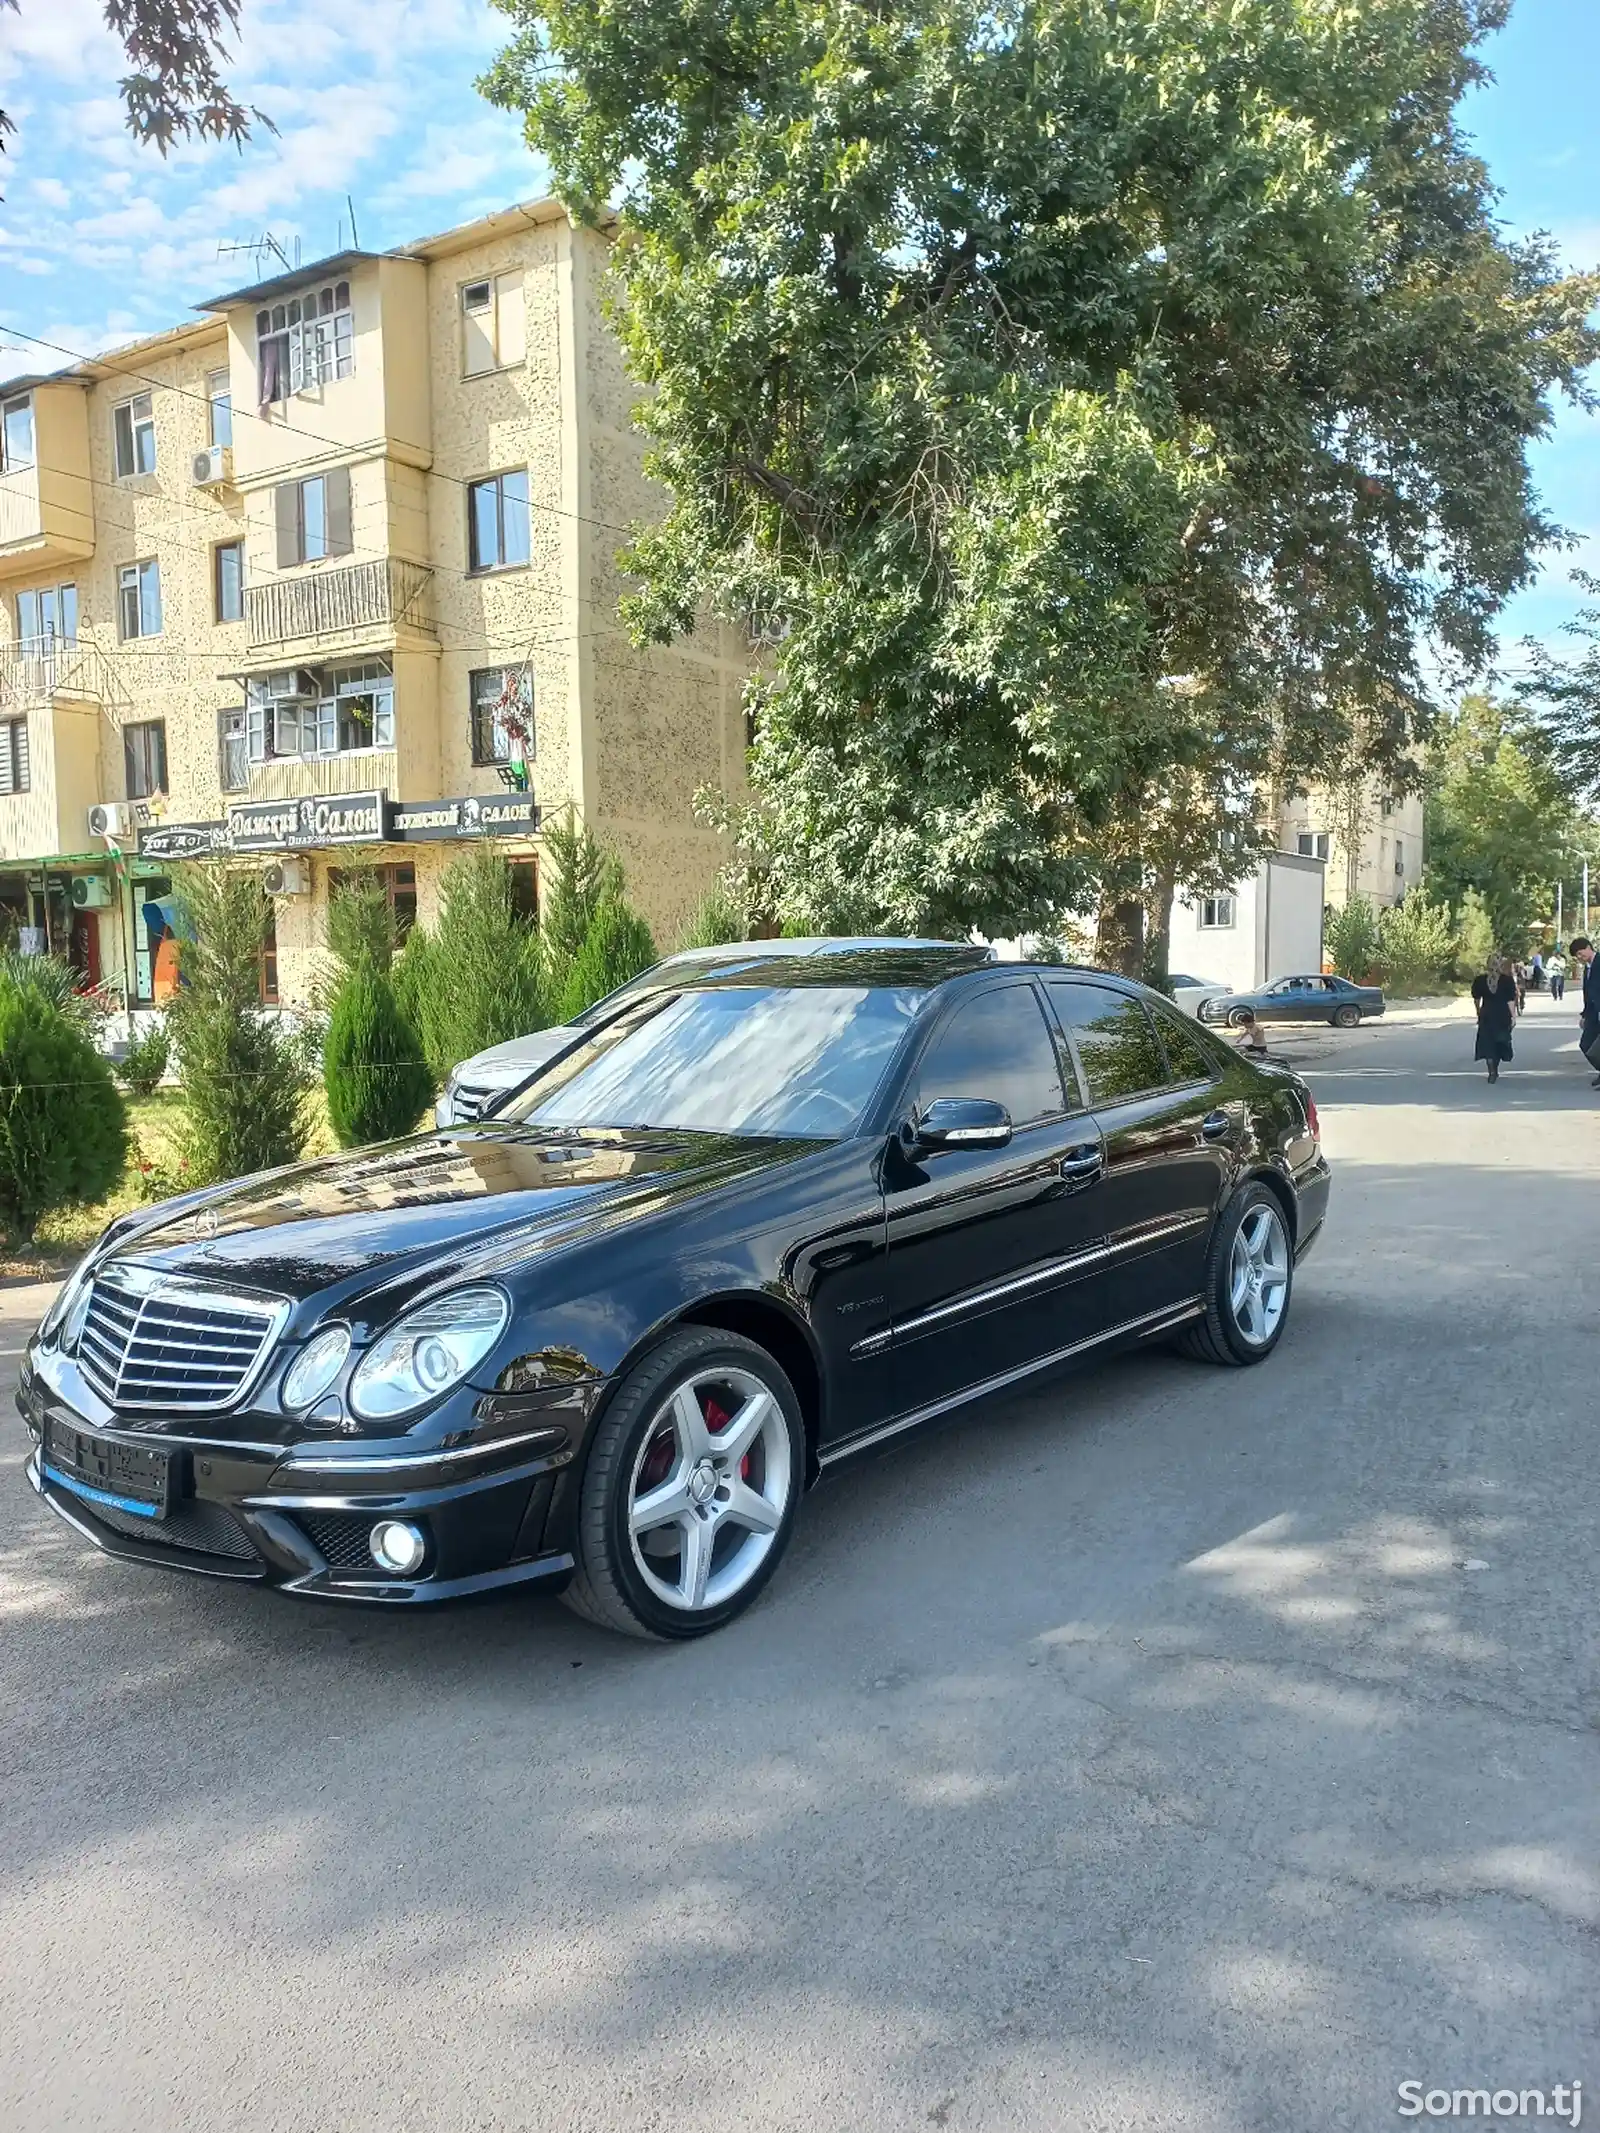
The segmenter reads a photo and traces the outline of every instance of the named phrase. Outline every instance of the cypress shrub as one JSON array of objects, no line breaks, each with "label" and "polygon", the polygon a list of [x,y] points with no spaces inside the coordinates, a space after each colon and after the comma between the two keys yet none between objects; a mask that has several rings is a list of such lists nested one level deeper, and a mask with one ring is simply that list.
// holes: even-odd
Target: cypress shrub
[{"label": "cypress shrub", "polygon": [[259,961],[265,934],[265,902],[259,878],[248,872],[196,865],[179,873],[177,894],[188,932],[179,956],[182,985],[169,1011],[169,1027],[178,1052],[185,1116],[182,1138],[192,1180],[197,1186],[295,1162],[303,1151],[307,1128],[304,1100],[310,1082],[302,1046],[260,1010]]},{"label": "cypress shrub", "polygon": [[569,811],[543,827],[544,859],[540,929],[542,987],[550,1019],[564,1019],[561,1009],[575,962],[583,951],[600,905],[608,900],[620,900],[624,889],[620,862],[600,846],[589,827]]},{"label": "cypress shrub", "polygon": [[381,976],[390,973],[397,946],[394,914],[380,876],[370,868],[361,868],[346,876],[331,897],[326,924],[328,946],[340,979],[352,972],[363,960],[369,961]]},{"label": "cypress shrub", "polygon": [[96,1202],[107,1194],[121,1177],[127,1158],[126,1108],[107,1064],[86,1036],[39,985],[0,980],[0,1219],[19,1241],[30,1242],[40,1218],[59,1207]]},{"label": "cypress shrub", "polygon": [[749,936],[747,917],[740,903],[723,880],[719,879],[699,900],[691,914],[678,943],[679,950],[745,942]]},{"label": "cypress shrub", "polygon": [[170,1060],[170,1040],[164,1027],[156,1023],[144,1035],[131,1038],[122,1060],[114,1064],[114,1072],[132,1094],[143,1097],[151,1095],[162,1080]]},{"label": "cypress shrub", "polygon": [[606,896],[595,911],[583,943],[569,970],[561,1002],[560,1019],[567,1021],[659,960],[650,928],[619,893]]},{"label": "cypress shrub", "polygon": [[413,1132],[435,1088],[418,1037],[401,1013],[391,983],[365,958],[348,973],[335,996],[323,1049],[323,1071],[330,1124],[344,1147],[396,1138]]},{"label": "cypress shrub", "polygon": [[538,932],[519,919],[512,905],[510,868],[501,854],[483,846],[452,863],[441,884],[441,909],[437,930],[417,966],[428,1001],[416,1026],[440,1081],[453,1065],[493,1044],[525,1035],[544,1026]]}]

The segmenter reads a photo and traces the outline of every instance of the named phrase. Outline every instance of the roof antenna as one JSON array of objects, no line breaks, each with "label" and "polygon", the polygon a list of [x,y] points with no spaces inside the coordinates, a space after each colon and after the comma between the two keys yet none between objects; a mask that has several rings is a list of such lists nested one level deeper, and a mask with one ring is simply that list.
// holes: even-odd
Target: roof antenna
[{"label": "roof antenna", "polygon": [[351,230],[351,250],[360,250],[353,199],[347,192],[346,198]]},{"label": "roof antenna", "polygon": [[274,257],[285,271],[292,271],[290,261],[282,244],[269,231],[258,237],[242,241],[223,241],[218,244],[218,257],[246,254],[253,258],[258,276],[262,273],[263,260]]}]

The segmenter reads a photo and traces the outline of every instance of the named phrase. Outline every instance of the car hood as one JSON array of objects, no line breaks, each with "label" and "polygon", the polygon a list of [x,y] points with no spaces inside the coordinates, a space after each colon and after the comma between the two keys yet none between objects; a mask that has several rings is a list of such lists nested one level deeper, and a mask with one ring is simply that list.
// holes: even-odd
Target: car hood
[{"label": "car hood", "polygon": [[598,1223],[641,1219],[663,1207],[816,1150],[817,1142],[605,1129],[566,1133],[489,1122],[479,1127],[412,1138],[276,1171],[160,1208],[119,1235],[108,1257],[303,1298],[348,1295],[413,1274],[449,1277],[534,1245],[582,1234]]}]

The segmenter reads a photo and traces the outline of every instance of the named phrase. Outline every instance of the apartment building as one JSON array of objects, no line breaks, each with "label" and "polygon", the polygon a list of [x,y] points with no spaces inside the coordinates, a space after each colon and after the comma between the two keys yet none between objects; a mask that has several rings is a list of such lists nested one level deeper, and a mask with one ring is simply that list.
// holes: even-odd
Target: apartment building
[{"label": "apartment building", "polygon": [[261,977],[264,999],[303,1003],[316,980],[330,887],[355,862],[380,866],[401,923],[433,916],[442,872],[466,843],[491,837],[512,861],[520,899],[537,908],[541,820],[570,803],[623,858],[634,900],[666,936],[715,874],[718,840],[692,813],[697,789],[743,790],[743,644],[709,625],[667,650],[636,651],[616,623],[618,546],[661,502],[644,478],[620,351],[601,314],[607,243],[545,201],[517,207],[385,255],[350,250],[203,301],[196,320],[100,359],[0,384],[0,922],[148,1005],[170,984],[173,866],[189,860],[258,866],[272,917]]},{"label": "apartment building", "polygon": [[1390,792],[1375,782],[1354,797],[1321,787],[1282,803],[1277,811],[1278,849],[1326,862],[1326,892],[1329,905],[1340,909],[1355,895],[1364,895],[1376,909],[1397,903],[1421,882],[1424,860],[1424,811],[1420,794]]}]

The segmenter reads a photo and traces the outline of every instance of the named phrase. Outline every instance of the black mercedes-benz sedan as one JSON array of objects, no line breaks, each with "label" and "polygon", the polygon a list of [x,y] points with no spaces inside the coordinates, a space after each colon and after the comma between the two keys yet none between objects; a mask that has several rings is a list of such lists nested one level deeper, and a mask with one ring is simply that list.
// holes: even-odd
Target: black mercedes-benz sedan
[{"label": "black mercedes-benz sedan", "polygon": [[1142,987],[1089,970],[998,964],[976,949],[905,946],[787,958],[738,949],[584,1035],[481,1123],[279,1170],[121,1218],[85,1257],[29,1346],[17,1397],[33,1439],[28,1477],[56,1513],[108,1554],[330,1598],[407,1604],[524,1585],[556,1588],[593,1620],[636,1635],[682,1639],[720,1626],[750,1603],[779,1565],[806,1486],[850,1455],[973,1401],[1119,1344],[1165,1340],[1222,1365],[1261,1362],[1284,1333],[1298,1262],[1323,1223],[1330,1181],[1310,1092],[1287,1070],[1252,1064]]}]

